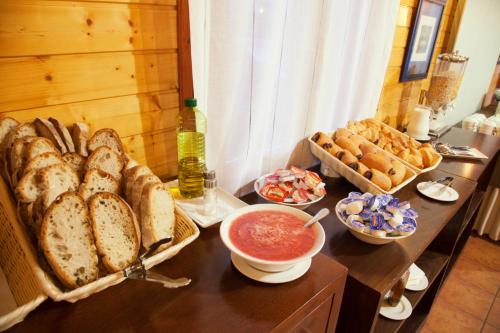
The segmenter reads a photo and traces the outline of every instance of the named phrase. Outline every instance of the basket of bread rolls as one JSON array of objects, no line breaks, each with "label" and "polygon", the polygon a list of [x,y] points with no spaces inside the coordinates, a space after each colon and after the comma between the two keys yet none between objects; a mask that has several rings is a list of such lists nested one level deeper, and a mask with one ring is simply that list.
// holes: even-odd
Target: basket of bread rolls
[{"label": "basket of bread rolls", "polygon": [[389,153],[395,156],[405,164],[410,167],[418,174],[432,170],[436,168],[442,160],[442,156],[434,149],[430,143],[421,143],[407,135],[381,122],[374,119],[367,119],[354,122],[350,121],[347,127],[350,131],[363,137]]},{"label": "basket of bread rolls", "polygon": [[341,175],[364,192],[392,194],[396,192],[415,178],[416,174],[414,170],[376,145],[370,142],[362,136],[355,134],[346,128],[341,128],[332,133],[318,132],[309,137],[311,151],[322,163]]},{"label": "basket of bread rolls", "polygon": [[[63,300],[74,302],[125,280],[123,271],[136,261],[137,257],[157,241],[170,237],[172,241],[164,245],[143,261],[144,267],[149,268],[173,256],[199,236],[199,230],[190,218],[176,205],[167,187],[147,166],[139,164],[128,156],[118,134],[111,128],[101,129],[90,135],[88,125],[81,123],[72,124],[68,127],[56,119],[37,118],[33,122],[20,124],[14,118],[0,118],[0,154],[1,158],[0,201],[0,214],[5,220],[0,226],[1,243],[5,245],[0,254],[2,269],[10,259],[9,253],[24,253],[18,266],[29,267],[38,280],[29,285],[17,284],[10,287],[13,294],[20,294],[30,289],[40,289],[46,295],[57,301]],[[22,275],[23,267],[16,270],[17,276]],[[7,276],[11,281],[17,278]]]}]

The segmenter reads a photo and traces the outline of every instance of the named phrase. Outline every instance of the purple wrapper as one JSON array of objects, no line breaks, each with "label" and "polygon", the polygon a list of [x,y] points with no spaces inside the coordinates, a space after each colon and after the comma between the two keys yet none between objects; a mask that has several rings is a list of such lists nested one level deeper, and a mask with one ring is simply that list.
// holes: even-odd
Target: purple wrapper
[{"label": "purple wrapper", "polygon": [[373,214],[370,219],[370,228],[373,230],[381,230],[385,221],[381,214]]}]

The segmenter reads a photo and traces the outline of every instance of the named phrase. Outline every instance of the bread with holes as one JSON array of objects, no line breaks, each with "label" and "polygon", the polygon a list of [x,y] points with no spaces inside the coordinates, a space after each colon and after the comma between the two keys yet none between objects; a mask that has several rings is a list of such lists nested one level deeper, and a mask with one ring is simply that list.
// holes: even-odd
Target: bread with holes
[{"label": "bread with holes", "polygon": [[[153,183],[145,186],[141,200],[141,221],[142,244],[145,248],[149,248],[154,243],[167,237],[174,237],[175,217],[175,205],[174,200],[166,185],[162,183]],[[173,244],[170,242],[162,246],[163,249]]]},{"label": "bread with holes", "polygon": [[75,151],[84,157],[88,156],[87,144],[89,136],[89,128],[87,124],[79,122],[73,124],[71,131],[71,135],[73,142],[75,146]]},{"label": "bread with holes", "polygon": [[42,137],[37,137],[29,142],[26,151],[26,160],[29,161],[41,154],[49,152],[57,154],[60,154],[60,152],[49,139]]},{"label": "bread with holes", "polygon": [[22,174],[24,175],[33,170],[38,170],[51,165],[55,164],[64,163],[64,162],[59,153],[47,152],[39,155],[29,161],[28,162],[25,166]]},{"label": "bread with holes", "polygon": [[110,148],[116,152],[120,155],[124,155],[124,150],[123,145],[119,136],[116,131],[110,128],[105,128],[99,130],[95,132],[93,136],[89,139],[87,147],[89,151],[95,151],[98,147],[106,146]]},{"label": "bread with holes", "polygon": [[8,163],[11,182],[14,187],[22,175],[23,170],[26,163],[27,157],[27,148],[29,143],[37,137],[31,136],[27,136],[27,137],[16,139],[11,149],[10,150]]},{"label": "bread with holes", "polygon": [[77,193],[71,192],[67,192],[58,197],[50,206],[47,210],[41,224],[39,240],[40,246],[49,264],[61,282],[69,288],[77,288],[98,279],[98,258],[90,224],[89,223],[89,214],[85,202]]},{"label": "bread with holes", "polygon": [[87,160],[85,170],[89,170],[93,168],[100,169],[112,175],[116,180],[120,182],[122,176],[121,172],[124,166],[122,156],[120,155],[110,148],[106,146],[101,146],[94,150]]},{"label": "bread with holes", "polygon": [[39,186],[43,194],[43,199],[44,207],[46,208],[61,194],[68,191],[78,191],[80,181],[77,174],[70,166],[65,163],[57,164],[46,167],[37,171],[39,175]]},{"label": "bread with holes", "polygon": [[79,193],[84,199],[86,201],[93,195],[100,192],[108,192],[116,194],[119,194],[120,186],[119,182],[111,175],[103,170],[92,168],[86,172],[84,179],[79,189]]},{"label": "bread with holes", "polygon": [[145,175],[151,175],[153,174],[151,170],[147,166],[143,165],[138,165],[129,169],[125,172],[125,197],[130,203],[132,200],[132,188],[135,182],[140,176]]},{"label": "bread with holes", "polygon": [[71,136],[68,130],[62,122],[57,119],[50,117],[49,116],[49,121],[51,122],[66,146],[67,152],[75,152],[75,147]]},{"label": "bread with holes", "polygon": [[48,139],[54,144],[54,146],[58,148],[62,154],[66,153],[67,151],[66,145],[65,145],[63,140],[60,136],[53,124],[49,120],[42,118],[36,118],[34,123],[39,134],[39,135]]},{"label": "bread with holes", "polygon": [[85,169],[86,159],[82,156],[79,154],[75,152],[69,152],[62,155],[62,157],[63,161],[66,162],[79,176],[82,180],[85,173]]},{"label": "bread with holes", "polygon": [[88,203],[92,228],[95,237],[97,250],[106,268],[111,272],[116,272],[124,269],[130,265],[138,256],[140,245],[139,233],[134,215],[128,204],[119,196],[115,194],[106,192],[101,192],[95,194],[89,198]]},{"label": "bread with holes", "polygon": [[150,174],[139,176],[132,186],[132,197],[130,202],[133,210],[136,215],[139,220],[140,218],[140,213],[141,199],[143,190],[148,184],[155,183],[161,183],[161,181],[156,175]]}]

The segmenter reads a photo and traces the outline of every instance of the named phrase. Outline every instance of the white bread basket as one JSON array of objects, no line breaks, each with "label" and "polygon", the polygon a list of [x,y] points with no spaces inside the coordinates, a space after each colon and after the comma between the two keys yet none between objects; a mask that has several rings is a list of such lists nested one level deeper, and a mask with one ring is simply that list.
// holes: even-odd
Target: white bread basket
[{"label": "white bread basket", "polygon": [[[311,139],[314,135],[314,134],[308,137],[311,151],[322,163],[347,179],[351,183],[360,189],[361,191],[376,194],[382,193],[387,194],[393,194],[411,182],[416,176],[416,172],[405,164],[406,168],[405,180],[397,186],[393,187],[387,192],[374,183],[343,163],[343,162],[329,153]],[[377,150],[382,152],[391,158],[393,156],[367,140],[365,140],[367,144],[374,146]],[[334,132],[327,133],[330,137]]]},{"label": "white bread basket", "polygon": [[[31,242],[23,223],[17,219],[15,204],[9,189],[2,177],[0,177],[0,265],[5,275],[9,287],[18,307],[12,311],[0,317],[0,330],[6,329],[23,320],[25,316],[48,297],[56,301],[62,301],[75,302],[123,281],[125,278],[122,271],[110,274],[84,286],[69,291],[62,289],[58,283],[41,267],[37,258],[37,253]],[[199,230],[192,220],[177,205],[175,209],[176,221],[174,232],[174,242],[172,246],[149,257],[143,261],[144,265],[148,269],[174,256],[183,248],[195,240],[199,235]]]}]

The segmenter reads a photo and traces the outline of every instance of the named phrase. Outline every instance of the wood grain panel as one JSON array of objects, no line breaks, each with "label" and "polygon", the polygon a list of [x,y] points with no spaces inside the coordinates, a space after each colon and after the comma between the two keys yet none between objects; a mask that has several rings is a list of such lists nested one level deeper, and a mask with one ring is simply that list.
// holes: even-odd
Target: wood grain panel
[{"label": "wood grain panel", "polygon": [[82,3],[51,1],[19,1],[5,0],[0,3],[0,57],[13,56],[44,55],[116,51],[177,48],[177,13],[175,8],[154,6],[100,3]]},{"label": "wood grain panel", "polygon": [[[101,2],[108,3],[118,3],[137,4],[146,4],[161,5],[176,6],[178,2],[176,1],[178,0],[78,0],[78,2],[84,2],[97,3]],[[52,0],[62,2],[67,1],[69,0]]]},{"label": "wood grain panel", "polygon": [[10,112],[4,114],[23,122],[30,121],[37,117],[54,117],[62,121],[68,126],[75,122],[85,122],[89,124],[91,133],[100,128],[109,127],[114,128],[121,137],[135,135],[144,132],[150,132],[175,127],[175,118],[178,112],[178,92],[159,92],[134,95],[114,97],[110,98],[65,104]]},{"label": "wood grain panel", "polygon": [[2,96],[0,103],[0,112],[39,107],[58,104],[139,93],[153,91],[174,90],[178,88],[177,54],[165,52],[156,53],[155,52],[127,52],[39,57],[8,58],[0,59],[0,89]]}]

